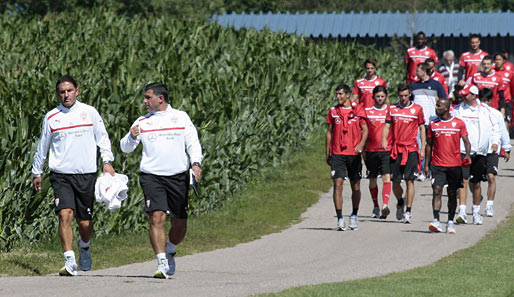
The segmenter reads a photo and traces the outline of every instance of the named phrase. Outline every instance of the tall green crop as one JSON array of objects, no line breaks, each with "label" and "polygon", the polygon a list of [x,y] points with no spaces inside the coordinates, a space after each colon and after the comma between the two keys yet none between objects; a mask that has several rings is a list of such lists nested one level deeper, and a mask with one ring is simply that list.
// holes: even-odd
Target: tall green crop
[{"label": "tall green crop", "polygon": [[97,237],[112,232],[141,230],[147,226],[147,220],[143,213],[143,199],[137,180],[141,149],[129,155],[121,154],[119,142],[135,119],[144,112],[142,104],[142,87],[149,82],[161,81],[169,86],[172,106],[188,112],[197,127],[205,155],[200,197],[191,196],[190,209],[193,215],[206,212],[220,205],[265,166],[278,165],[282,157],[301,145],[312,131],[323,124],[327,108],[334,103],[333,90],[336,85],[344,82],[351,85],[362,72],[361,62],[371,55],[378,60],[380,73],[390,84],[400,80],[403,71],[399,68],[401,64],[390,56],[353,44],[329,43],[316,44],[295,36],[248,30],[238,31],[202,23],[175,21],[164,18],[123,18],[110,11],[95,10],[29,19],[4,15],[0,19],[0,102],[1,112],[0,143],[0,248],[5,250],[17,243],[32,243],[56,232],[57,221],[52,211],[53,195],[47,175],[43,176],[43,191],[36,194],[31,189],[31,165],[45,113],[59,104],[54,92],[55,80],[64,73],[77,77],[80,90],[79,100],[95,106],[103,117],[113,145],[116,171],[129,175],[129,198],[119,210],[111,214],[103,207],[95,206],[95,228]]}]

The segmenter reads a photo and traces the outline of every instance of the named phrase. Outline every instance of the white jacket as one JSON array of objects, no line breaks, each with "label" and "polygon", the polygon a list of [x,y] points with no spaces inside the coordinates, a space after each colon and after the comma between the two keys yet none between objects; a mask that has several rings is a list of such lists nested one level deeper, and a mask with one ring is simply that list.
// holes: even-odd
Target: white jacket
[{"label": "white jacket", "polygon": [[[492,145],[495,144],[500,145],[500,132],[498,124],[487,105],[480,103],[477,98],[478,105],[474,108],[464,102],[455,107],[452,112],[452,115],[464,121],[468,132],[468,136],[471,147],[471,154],[485,155],[489,152]],[[460,149],[461,153],[465,153],[465,149],[463,141],[461,139],[461,145]]]},{"label": "white jacket", "polygon": [[129,132],[120,142],[121,150],[126,153],[131,153],[142,141],[143,147],[142,159],[140,166],[141,172],[162,176],[169,176],[178,174],[184,172],[190,168],[189,158],[193,164],[195,162],[201,163],[203,158],[201,146],[198,137],[197,132],[187,113],[172,108],[169,104],[166,110],[150,113],[137,119],[132,126],[139,125],[140,134],[134,140]]},{"label": "white jacket", "polygon": [[95,184],[95,193],[96,201],[103,204],[108,207],[111,212],[121,207],[121,202],[127,198],[127,194],[128,188],[127,184],[128,182],[128,177],[125,175],[116,173],[115,176],[107,173],[102,173],[97,180]]},{"label": "white jacket", "polygon": [[[504,118],[501,112],[489,106],[488,106],[491,112],[491,114],[499,127],[500,133],[500,138],[501,148],[510,153],[511,149],[510,137],[506,127],[505,124]],[[500,155],[500,147],[499,147],[496,153]],[[493,153],[491,147],[488,153]]]}]

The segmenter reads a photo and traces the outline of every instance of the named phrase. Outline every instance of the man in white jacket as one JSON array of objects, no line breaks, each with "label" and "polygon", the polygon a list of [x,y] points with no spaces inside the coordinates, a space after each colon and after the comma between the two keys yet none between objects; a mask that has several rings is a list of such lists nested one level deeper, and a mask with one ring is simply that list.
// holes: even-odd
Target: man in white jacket
[{"label": "man in white jacket", "polygon": [[[493,90],[485,88],[479,91],[479,95],[480,101],[488,106],[495,122],[499,127],[501,134],[501,148],[506,162],[509,160],[510,156],[511,147],[509,134],[504,123],[504,118],[500,111],[489,106],[493,97]],[[485,213],[486,216],[491,217],[494,215],[494,209],[493,207],[496,189],[496,183],[495,176],[497,175],[499,162],[500,150],[493,152],[490,150],[487,155],[487,169],[488,191]]]},{"label": "man in white jacket", "polygon": [[80,238],[77,246],[80,253],[79,264],[82,271],[90,270],[92,263],[90,249],[90,238],[93,232],[92,218],[96,175],[97,171],[97,146],[99,147],[103,163],[103,172],[115,175],[114,169],[111,164],[114,159],[111,149],[111,144],[102,119],[97,110],[93,107],[78,101],[79,89],[77,83],[73,77],[67,75],[60,78],[56,84],[56,93],[62,103],[46,114],[43,122],[41,135],[34,158],[32,169],[33,177],[33,186],[36,192],[41,190],[43,168],[49,151],[50,180],[54,191],[55,201],[55,211],[59,219],[59,235],[64,252],[65,264],[58,274],[65,276],[72,276],[77,275],[77,266],[73,249],[73,236],[72,221],[75,216],[79,228]]},{"label": "man in white jacket", "polygon": [[[203,157],[201,147],[196,130],[187,113],[172,108],[168,102],[168,89],[162,83],[153,83],[146,86],[143,101],[149,113],[138,118],[134,123],[127,134],[120,142],[121,150],[126,153],[132,152],[141,142],[143,146],[142,159],[140,165],[140,171],[139,181],[145,197],[145,212],[149,215],[150,223],[150,240],[158,261],[158,265],[154,275],[155,278],[167,278],[175,273],[175,259],[176,247],[185,238],[187,222],[189,179],[190,162],[196,181],[200,179],[202,173],[201,164]],[[164,224],[167,214],[170,218],[172,227],[169,231],[167,244]]]},{"label": "man in white jacket", "polygon": [[[464,187],[459,190],[459,212],[456,220],[459,223],[467,223],[466,207],[467,193],[466,185],[469,179],[471,189],[473,197],[473,204],[472,208],[473,218],[473,224],[482,225],[482,217],[480,213],[480,200],[481,194],[480,181],[486,181],[487,169],[487,154],[490,152],[496,152],[500,143],[500,139],[499,126],[495,122],[489,107],[485,104],[481,104],[477,98],[479,91],[477,87],[473,85],[466,85],[460,92],[464,97],[463,102],[454,108],[452,115],[464,121],[469,134],[468,136],[471,146],[471,166],[463,169]],[[465,154],[465,147],[461,140],[461,154]]]}]

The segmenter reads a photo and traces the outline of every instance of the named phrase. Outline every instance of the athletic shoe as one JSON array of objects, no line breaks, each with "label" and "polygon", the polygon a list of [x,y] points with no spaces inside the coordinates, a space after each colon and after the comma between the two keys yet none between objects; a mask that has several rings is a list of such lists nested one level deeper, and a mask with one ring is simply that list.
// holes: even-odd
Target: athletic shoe
[{"label": "athletic shoe", "polygon": [[486,216],[489,217],[493,217],[494,215],[494,210],[492,205],[488,206],[486,206],[485,213]]},{"label": "athletic shoe", "polygon": [[63,267],[60,269],[59,274],[61,276],[75,276],[78,274],[77,269],[78,267],[74,259],[75,258],[69,257],[66,260],[64,267]]},{"label": "athletic shoe", "polygon": [[403,203],[401,207],[398,206],[398,203],[397,205],[397,209],[396,216],[397,220],[402,220],[404,215],[405,207],[405,198],[402,198]]},{"label": "athletic shoe", "polygon": [[477,212],[473,214],[473,224],[476,225],[482,225],[483,222],[481,214],[478,212]]},{"label": "athletic shoe", "polygon": [[423,175],[425,174],[420,174],[419,176],[418,174],[417,181],[423,182],[427,180],[427,178]]},{"label": "athletic shoe", "polygon": [[438,233],[442,232],[442,227],[440,221],[436,219],[432,219],[434,220],[429,224],[429,230],[432,232]]},{"label": "athletic shoe", "polygon": [[83,271],[87,271],[91,270],[92,263],[92,259],[90,251],[90,247],[86,248],[84,248],[80,247],[80,244],[78,244],[78,248],[80,256],[79,257],[79,265],[81,270]]},{"label": "athletic shoe", "polygon": [[374,207],[373,210],[371,217],[374,218],[379,218],[380,216],[380,208],[378,207]]},{"label": "athletic shoe", "polygon": [[455,234],[456,232],[455,226],[453,221],[448,221],[446,231],[447,234]]},{"label": "athletic shoe", "polygon": [[351,230],[358,230],[358,219],[357,215],[352,215],[350,218],[350,222],[349,226]]},{"label": "athletic shoe", "polygon": [[160,264],[158,264],[157,269],[154,274],[154,278],[167,279],[168,277],[168,264],[166,259],[162,259]]},{"label": "athletic shoe", "polygon": [[390,209],[389,209],[388,205],[384,205],[382,209],[382,213],[380,217],[380,219],[386,219],[387,217],[390,213]]},{"label": "athletic shoe", "polygon": [[343,218],[342,218],[338,220],[338,222],[336,230],[339,231],[344,231],[346,230],[346,226],[345,222]]},{"label": "athletic shoe", "polygon": [[467,214],[463,212],[460,212],[457,216],[456,220],[458,224],[467,224]]},{"label": "athletic shoe", "polygon": [[175,257],[176,253],[166,253],[166,258],[168,262],[168,268],[167,275],[170,276],[175,274]]},{"label": "athletic shoe", "polygon": [[412,216],[410,212],[405,212],[403,216],[403,223],[408,224],[412,223],[411,222]]}]

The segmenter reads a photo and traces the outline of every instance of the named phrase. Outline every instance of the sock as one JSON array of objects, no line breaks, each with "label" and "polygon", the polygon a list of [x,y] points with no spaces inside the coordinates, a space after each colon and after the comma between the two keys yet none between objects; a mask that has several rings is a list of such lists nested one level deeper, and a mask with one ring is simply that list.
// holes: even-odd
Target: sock
[{"label": "sock", "polygon": [[448,215],[448,221],[453,221],[455,216],[455,212],[453,211],[454,212],[449,212]]},{"label": "sock", "polygon": [[440,211],[438,210],[433,210],[433,215],[435,220],[436,218],[439,222],[440,218]]},{"label": "sock", "polygon": [[172,242],[168,241],[166,245],[166,249],[165,247],[166,253],[172,254],[175,254],[176,253],[176,249],[177,245],[173,244]]},{"label": "sock", "polygon": [[459,205],[459,212],[462,213],[466,213],[466,205]]},{"label": "sock", "polygon": [[359,208],[353,208],[352,212],[352,216],[355,215],[357,215],[358,209]]},{"label": "sock", "polygon": [[336,209],[336,213],[338,220],[342,218],[342,209]]},{"label": "sock", "polygon": [[81,238],[79,241],[79,247],[83,248],[84,249],[88,249],[90,245],[90,241],[86,242],[84,242]]},{"label": "sock", "polygon": [[73,250],[69,250],[64,252],[64,256],[65,260],[68,260],[69,258],[73,259],[73,262],[76,262],[75,257],[74,251]]},{"label": "sock", "polygon": [[473,204],[472,209],[473,214],[481,212],[480,211],[480,205],[474,205]]},{"label": "sock", "polygon": [[410,212],[409,213],[411,212],[411,207],[406,207],[406,212]]},{"label": "sock", "polygon": [[383,185],[382,193],[383,203],[384,205],[388,205],[389,200],[392,187],[392,186],[391,182],[384,182]]},{"label": "sock", "polygon": [[378,200],[378,187],[373,187],[375,188],[369,188],[371,195],[374,206],[375,207],[379,207]]},{"label": "sock", "polygon": [[166,262],[167,261],[166,258],[165,253],[159,253],[157,254],[156,255],[156,256],[158,264],[161,264]]},{"label": "sock", "polygon": [[486,205],[487,206],[493,206],[494,202],[494,200],[487,200]]}]

